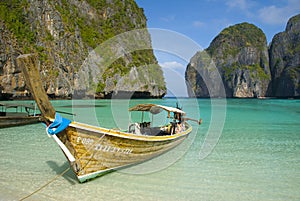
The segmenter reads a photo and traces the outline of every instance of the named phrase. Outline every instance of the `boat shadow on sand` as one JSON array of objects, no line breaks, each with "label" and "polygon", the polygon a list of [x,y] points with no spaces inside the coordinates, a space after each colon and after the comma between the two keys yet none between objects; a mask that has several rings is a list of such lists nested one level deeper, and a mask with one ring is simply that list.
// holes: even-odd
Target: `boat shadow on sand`
[{"label": "boat shadow on sand", "polygon": [[[49,167],[59,175],[60,175],[65,179],[71,184],[74,185],[78,183],[77,181],[77,177],[76,176],[70,167],[68,162],[66,162],[62,165],[58,165],[57,162],[53,161],[48,161],[46,162]],[[67,170],[67,172],[63,172]]]}]

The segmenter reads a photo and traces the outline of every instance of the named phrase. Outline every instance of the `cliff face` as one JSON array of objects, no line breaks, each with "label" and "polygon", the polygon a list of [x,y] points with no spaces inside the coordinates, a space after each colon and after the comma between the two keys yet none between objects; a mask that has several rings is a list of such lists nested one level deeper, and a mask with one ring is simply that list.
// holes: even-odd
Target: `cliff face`
[{"label": "cliff face", "polygon": [[271,96],[282,97],[300,97],[300,14],[291,18],[288,22],[285,31],[275,35],[271,43],[269,52],[270,58],[270,66],[272,77],[272,81],[270,85],[270,90],[269,92]]},{"label": "cliff face", "polygon": [[[300,15],[296,15],[288,21],[285,31],[275,35],[268,49],[266,42],[266,38],[263,32],[253,25],[246,23],[238,24],[225,29],[212,41],[210,45],[205,51],[197,53],[191,60],[187,67],[186,74],[186,80],[191,89],[189,94],[192,96],[203,97],[216,97],[220,96],[220,85],[224,85],[226,93],[226,97],[237,97],[241,98],[248,97],[258,97],[263,96],[287,98],[288,97],[300,97]],[[222,83],[217,81],[217,74],[220,73],[222,79]],[[214,64],[219,71],[215,72],[210,66]]]},{"label": "cliff face", "polygon": [[[222,83],[217,81],[216,82],[217,74],[220,73],[225,89],[226,97],[238,97],[242,98],[247,97],[254,97],[265,96],[271,76],[270,76],[267,44],[265,35],[261,30],[252,24],[242,23],[226,28],[212,41],[210,45],[205,51],[197,53],[192,59],[186,70],[186,79],[195,93],[195,96],[200,97],[216,97],[220,96],[220,90]],[[208,67],[214,64],[218,72]]]},{"label": "cliff face", "polygon": [[[55,97],[68,97],[74,94],[78,96],[95,96],[104,97],[116,90],[128,93],[138,92],[142,97],[144,93],[149,97],[161,97],[166,93],[166,89],[162,71],[151,49],[150,34],[146,31],[131,34],[131,41],[139,41],[146,45],[136,48],[126,49],[128,41],[122,42],[121,38],[117,38],[117,44],[107,47],[107,51],[92,51],[99,45],[104,44],[109,40],[122,33],[133,30],[146,28],[146,19],[141,8],[137,6],[134,0],[113,0],[109,1],[103,0],[87,0],[83,1],[75,0],[66,1],[62,0],[55,1],[51,0],[9,0],[1,2],[0,7],[0,94],[5,95],[10,94],[16,97],[28,96],[28,92],[22,74],[16,63],[16,57],[21,54],[34,53],[38,56],[40,71],[47,93]],[[92,56],[96,55],[93,62],[86,66],[87,60],[91,60]]]}]

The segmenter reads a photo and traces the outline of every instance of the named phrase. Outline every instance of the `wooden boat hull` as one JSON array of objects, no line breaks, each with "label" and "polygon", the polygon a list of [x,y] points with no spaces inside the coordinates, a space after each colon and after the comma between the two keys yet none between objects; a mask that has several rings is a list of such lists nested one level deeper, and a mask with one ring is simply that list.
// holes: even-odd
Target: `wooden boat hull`
[{"label": "wooden boat hull", "polygon": [[[109,171],[136,164],[143,162],[159,155],[173,148],[182,142],[192,131],[192,128],[186,121],[183,130],[176,132],[165,132],[162,127],[164,135],[160,136],[155,136],[152,131],[150,135],[142,135],[138,132],[132,133],[109,129],[76,122],[68,122],[68,126],[63,130],[53,137],[56,142],[60,147],[69,161],[71,166],[81,183]],[[55,110],[51,104],[45,91],[39,75],[37,58],[33,55],[22,55],[17,58],[17,64],[23,72],[26,82],[29,87],[42,115],[43,121],[47,123],[53,122],[56,115]],[[155,113],[161,108],[169,110],[168,116],[169,118],[170,111],[178,113],[184,113],[177,109],[171,110],[167,107],[157,106],[151,112]],[[175,131],[175,126],[170,126],[170,130]],[[153,107],[142,108],[149,110]],[[153,128],[160,130],[157,126]]]},{"label": "wooden boat hull", "polygon": [[[111,170],[115,170],[124,167],[143,162],[159,155],[173,148],[182,142],[188,135],[192,129],[191,127],[184,132],[175,135],[163,136],[139,136],[134,134],[101,128],[79,123],[71,123],[67,129],[63,132],[58,134],[58,138],[62,141],[76,161],[69,160],[70,164],[78,179],[81,182],[88,180],[101,175]],[[68,157],[68,152],[64,154]]]},{"label": "wooden boat hull", "polygon": [[10,127],[24,125],[38,123],[39,121],[39,117],[37,116],[0,116],[0,128]]}]

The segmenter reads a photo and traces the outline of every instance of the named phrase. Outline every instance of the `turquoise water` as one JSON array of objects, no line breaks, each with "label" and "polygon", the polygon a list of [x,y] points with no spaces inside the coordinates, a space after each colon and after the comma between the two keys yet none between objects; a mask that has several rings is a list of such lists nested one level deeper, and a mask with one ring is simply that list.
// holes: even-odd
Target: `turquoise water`
[{"label": "turquoise water", "polygon": [[[0,166],[0,200],[19,200],[29,195],[49,182],[49,184],[25,200],[170,200],[266,200],[300,200],[300,100],[278,100],[274,99],[264,100],[240,99],[216,100],[212,102],[208,99],[163,99],[161,100],[117,100],[112,102],[108,100],[84,101],[53,101],[56,110],[76,113],[75,120],[108,127],[126,127],[128,123],[127,118],[139,118],[135,116],[128,116],[127,109],[134,104],[148,102],[173,106],[178,101],[190,118],[199,118],[199,112],[204,122],[197,130],[197,125],[193,123],[194,131],[186,143],[157,160],[147,162],[146,165],[120,171],[116,171],[86,183],[79,184],[70,169],[63,176],[55,177],[69,168],[63,154],[53,140],[46,135],[44,127],[40,124],[0,129],[0,153],[1,157]],[[162,115],[156,123],[167,120]]]}]

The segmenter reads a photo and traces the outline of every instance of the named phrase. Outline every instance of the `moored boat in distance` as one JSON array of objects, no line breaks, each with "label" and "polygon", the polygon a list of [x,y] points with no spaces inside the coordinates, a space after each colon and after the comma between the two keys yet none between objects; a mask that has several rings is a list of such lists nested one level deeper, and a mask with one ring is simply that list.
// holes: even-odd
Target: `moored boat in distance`
[{"label": "moored boat in distance", "polygon": [[34,105],[28,104],[27,105],[23,104],[14,104],[0,103],[0,128],[17,126],[29,124],[38,123],[39,121],[39,115],[36,114],[36,109]]},{"label": "moored boat in distance", "polygon": [[142,104],[129,108],[129,111],[149,112],[153,115],[165,110],[170,122],[155,127],[151,122],[145,122],[143,118],[139,121],[131,123],[127,130],[112,129],[90,125],[78,122],[73,122],[60,116],[55,110],[48,99],[46,92],[43,88],[39,73],[35,56],[31,55],[22,55],[17,58],[18,65],[22,70],[25,77],[26,83],[29,87],[34,98],[41,112],[43,121],[48,125],[47,131],[54,139],[64,153],[79,181],[83,182],[94,178],[110,171],[141,163],[164,153],[175,147],[185,140],[192,131],[192,126],[185,120],[192,120],[185,117],[185,112],[178,108],[152,104]]}]

